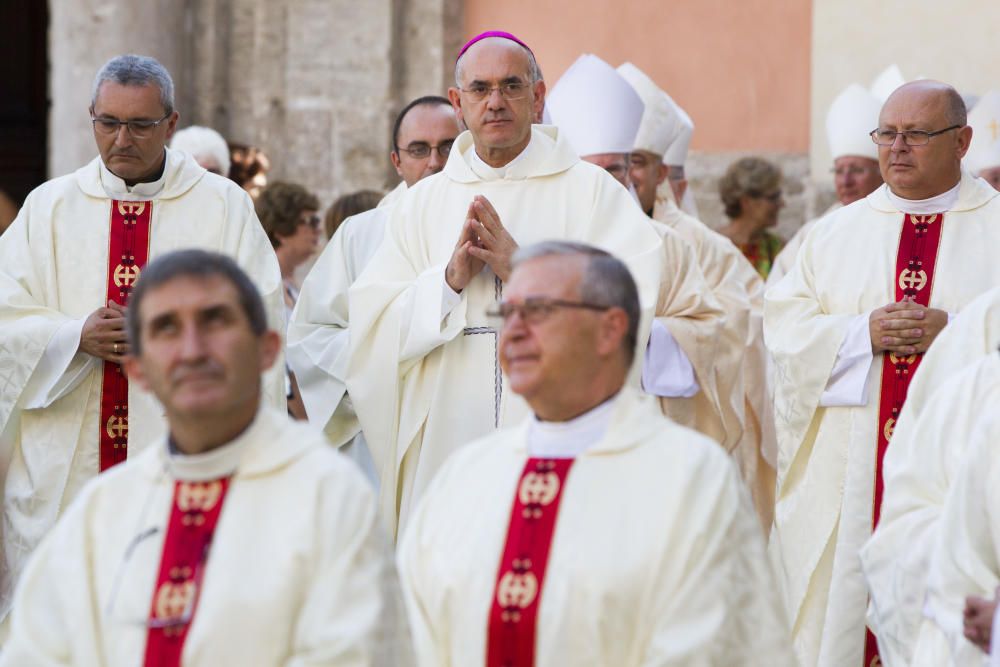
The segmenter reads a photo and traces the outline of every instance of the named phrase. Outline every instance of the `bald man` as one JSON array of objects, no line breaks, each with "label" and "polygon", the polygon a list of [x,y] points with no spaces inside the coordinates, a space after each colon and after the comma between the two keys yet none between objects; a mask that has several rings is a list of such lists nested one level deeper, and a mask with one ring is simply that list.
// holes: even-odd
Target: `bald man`
[{"label": "bald man", "polygon": [[822,219],[807,237],[788,276],[765,294],[765,337],[775,365],[775,409],[779,451],[777,501],[771,551],[785,575],[788,607],[794,619],[794,643],[803,665],[870,665],[879,654],[875,636],[864,628],[868,594],[860,568],[859,551],[878,522],[882,493],[882,463],[911,380],[924,355],[950,318],[975,297],[1000,282],[1000,267],[977,247],[996,247],[1000,240],[998,192],[960,169],[971,138],[963,100],[950,85],[927,80],[902,85],[884,103],[872,139],[878,146],[880,169],[887,183],[870,195]]},{"label": "bald man", "polygon": [[600,168],[580,161],[556,128],[531,125],[541,111],[546,88],[531,50],[510,33],[488,32],[474,38],[462,50],[456,62],[456,86],[449,90],[450,101],[469,130],[458,137],[443,171],[420,182],[406,192],[390,214],[385,241],[350,291],[351,347],[347,386],[379,472],[383,515],[394,533],[404,524],[415,503],[444,460],[459,447],[527,414],[526,404],[508,391],[497,367],[497,332],[485,314],[502,295],[510,272],[510,257],[519,245],[553,238],[586,242],[617,255],[630,266],[641,289],[644,328],[638,342],[645,347],[653,311],[665,318],[683,349],[712,349],[721,313],[682,239],[658,237],[624,188]]}]

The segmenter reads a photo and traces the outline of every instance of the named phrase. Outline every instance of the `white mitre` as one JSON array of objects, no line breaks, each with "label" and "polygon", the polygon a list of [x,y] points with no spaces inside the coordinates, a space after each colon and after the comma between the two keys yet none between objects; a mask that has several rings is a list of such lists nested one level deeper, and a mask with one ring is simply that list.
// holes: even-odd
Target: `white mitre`
[{"label": "white mitre", "polygon": [[968,124],[974,129],[970,147],[962,162],[973,174],[977,174],[982,170],[1000,166],[1000,91],[990,91],[982,96],[968,115]]},{"label": "white mitre", "polygon": [[200,157],[207,156],[214,158],[220,169],[220,173],[224,176],[228,175],[230,167],[230,151],[224,138],[215,130],[207,127],[199,126],[191,126],[175,132],[169,148],[187,153],[196,159]]},{"label": "white mitre", "polygon": [[878,160],[878,146],[870,139],[870,132],[878,126],[880,112],[882,104],[876,96],[858,84],[851,84],[835,98],[828,111],[826,118],[826,128],[831,157],[835,159],[845,156],[858,156]]},{"label": "white mitre", "polygon": [[681,117],[675,110],[676,106],[665,92],[646,74],[630,62],[626,62],[617,68],[617,72],[629,83],[642,100],[644,107],[642,119],[635,141],[633,149],[648,152],[663,157],[678,137],[682,126]]},{"label": "white mitre", "polygon": [[667,93],[667,98],[679,120],[680,126],[677,135],[664,156],[663,162],[668,165],[673,166],[681,166],[685,165],[691,140],[694,132],[695,126],[691,118],[682,107],[678,104]]},{"label": "white mitre", "polygon": [[627,81],[608,64],[597,56],[586,54],[579,57],[557,82],[546,98],[546,108],[552,121],[578,154],[584,156],[608,153],[631,153],[643,114],[643,102]]},{"label": "white mitre", "polygon": [[871,93],[883,104],[888,98],[890,94],[907,82],[898,66],[894,64],[888,67],[877,76],[870,87]]}]

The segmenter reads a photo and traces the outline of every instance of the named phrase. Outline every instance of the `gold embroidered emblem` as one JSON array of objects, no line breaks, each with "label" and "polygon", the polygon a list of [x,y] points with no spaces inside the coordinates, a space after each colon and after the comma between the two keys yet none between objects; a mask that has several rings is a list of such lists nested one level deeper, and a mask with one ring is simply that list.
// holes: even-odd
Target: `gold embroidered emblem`
[{"label": "gold embroidered emblem", "polygon": [[[118,207],[119,213],[124,216],[137,216],[142,215],[146,206],[146,202],[118,201]],[[126,220],[126,224],[130,224],[130,221]]]},{"label": "gold embroidered emblem", "polygon": [[894,433],[895,419],[891,418],[886,421],[883,430],[883,435],[887,441],[891,440]]},{"label": "gold embroidered emblem", "polygon": [[904,269],[899,276],[898,283],[900,288],[905,290],[909,288],[918,291],[923,289],[927,282],[927,273],[923,270],[913,271],[909,269]]},{"label": "gold embroidered emblem", "polygon": [[113,275],[113,279],[116,286],[120,287],[133,285],[138,280],[140,273],[140,269],[136,266],[126,266],[119,264],[115,269]]},{"label": "gold embroidered emblem", "polygon": [[180,484],[177,494],[177,507],[183,512],[207,512],[212,510],[220,499],[222,492],[222,483],[218,480],[210,482],[185,482]]},{"label": "gold embroidered emblem", "polygon": [[497,601],[501,608],[505,610],[503,614],[505,621],[509,620],[517,622],[521,616],[516,610],[526,608],[532,604],[537,597],[538,589],[537,577],[531,572],[523,572],[509,571],[501,578],[497,588]]},{"label": "gold embroidered emblem", "polygon": [[184,581],[175,583],[168,581],[162,583],[156,594],[154,605],[154,618],[161,620],[181,619],[188,611],[193,601],[196,588],[195,582],[189,579]]},{"label": "gold embroidered emblem", "polygon": [[911,223],[915,225],[924,224],[929,225],[937,222],[940,217],[940,214],[921,215],[912,215],[911,213],[910,219]]},{"label": "gold embroidered emblem", "polygon": [[909,365],[915,362],[917,355],[913,354],[906,357],[899,357],[894,353],[890,353],[890,362],[896,365],[903,363]]},{"label": "gold embroidered emblem", "polygon": [[122,417],[113,415],[107,420],[106,429],[109,437],[113,438],[127,437],[128,431],[128,421],[127,417]]},{"label": "gold embroidered emblem", "polygon": [[546,506],[554,500],[560,490],[560,481],[558,475],[553,472],[540,473],[536,472],[529,472],[524,476],[519,487],[518,498],[523,505],[535,505]]}]

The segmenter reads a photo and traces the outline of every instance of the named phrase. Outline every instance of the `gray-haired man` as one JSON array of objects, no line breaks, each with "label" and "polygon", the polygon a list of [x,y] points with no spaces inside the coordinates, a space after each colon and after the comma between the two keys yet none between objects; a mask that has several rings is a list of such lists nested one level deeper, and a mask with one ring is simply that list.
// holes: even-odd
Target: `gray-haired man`
[{"label": "gray-haired man", "polygon": [[[279,265],[245,192],[226,179],[208,173],[190,157],[165,148],[178,122],[170,75],[156,59],[125,54],[106,62],[96,77],[89,109],[99,156],[75,172],[43,184],[29,195],[17,218],[0,240],[0,399],[0,429],[13,443],[3,507],[4,576],[0,582],[0,618],[7,613],[12,588],[25,560],[85,482],[163,433],[162,409],[151,395],[130,384],[119,365],[129,353],[124,318],[129,293],[148,260],[182,247],[202,247],[229,255],[249,274],[264,297],[272,326],[281,331],[283,319]],[[278,405],[284,400],[280,374],[270,374],[265,391]]]}]

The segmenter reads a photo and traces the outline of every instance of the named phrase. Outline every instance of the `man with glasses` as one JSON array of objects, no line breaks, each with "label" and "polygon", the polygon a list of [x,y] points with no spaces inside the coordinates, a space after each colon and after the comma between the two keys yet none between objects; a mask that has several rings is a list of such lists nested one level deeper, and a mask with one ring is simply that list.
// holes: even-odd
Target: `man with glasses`
[{"label": "man with glasses", "polygon": [[[827,139],[833,162],[832,170],[837,201],[823,215],[828,214],[867,196],[876,190],[883,182],[878,163],[878,145],[868,137],[871,126],[877,123],[882,102],[875,95],[858,84],[852,84],[839,94],[829,108],[826,118]],[[821,216],[805,223],[784,246],[774,261],[767,279],[767,286],[773,285],[790,271],[802,242]]]},{"label": "man with glasses", "polygon": [[775,411],[779,448],[778,493],[771,548],[785,575],[788,608],[793,615],[796,647],[803,665],[870,665],[878,656],[878,641],[864,626],[868,598],[858,554],[879,521],[883,494],[883,464],[913,376],[926,352],[953,315],[980,294],[1000,283],[1000,266],[984,248],[1000,247],[1000,194],[960,168],[972,135],[961,96],[949,85],[923,79],[900,86],[884,103],[871,138],[878,147],[880,169],[886,183],[871,195],[823,218],[806,238],[789,275],[769,290],[765,298],[765,336],[775,369]]},{"label": "man with glasses", "polygon": [[531,413],[518,425],[475,441],[450,458],[428,488],[403,536],[397,559],[420,666],[484,664],[488,666],[710,665],[793,665],[787,624],[749,498],[731,461],[715,442],[664,417],[655,399],[626,384],[640,330],[640,298],[626,265],[605,252],[586,244],[549,241],[518,250],[502,299],[491,309],[500,330],[499,361],[512,391],[525,398]]},{"label": "man with glasses", "polygon": [[344,220],[303,283],[296,308],[291,317],[288,332],[288,361],[296,376],[306,413],[313,424],[323,429],[333,445],[339,447],[362,467],[377,487],[378,478],[350,397],[346,393],[346,379],[349,356],[349,288],[365,268],[384,238],[389,213],[405,191],[420,180],[442,171],[454,141],[461,131],[455,112],[447,99],[440,96],[425,96],[413,100],[400,111],[393,125],[391,161],[402,181],[376,208]]},{"label": "man with glasses", "polygon": [[19,587],[9,643],[4,646],[0,666],[87,665],[156,667],[318,665],[407,665],[408,641],[393,568],[370,488],[352,464],[331,450],[320,433],[262,402],[262,373],[279,362],[282,336],[268,325],[263,302],[249,277],[227,256],[189,248],[150,261],[135,289],[126,322],[132,351],[125,363],[131,378],[153,392],[165,411],[169,432],[128,463],[88,484],[34,555]]},{"label": "man with glasses", "polygon": [[[128,381],[120,365],[131,351],[124,331],[127,300],[148,259],[181,247],[202,246],[233,256],[259,286],[275,328],[284,321],[279,266],[247,195],[228,179],[208,173],[188,155],[165,148],[178,122],[171,77],[159,62],[145,56],[125,55],[111,59],[96,75],[89,112],[99,156],[74,173],[45,183],[30,194],[11,229],[0,238],[0,384],[0,429],[12,435],[14,446],[6,482],[2,530],[6,571],[0,590],[0,615],[6,615],[13,586],[27,556],[86,482],[159,436],[164,428],[162,409],[153,397]],[[284,406],[283,377],[272,370],[265,393],[275,405]]]},{"label": "man with glasses", "polygon": [[[507,391],[497,365],[497,331],[485,318],[485,310],[503,293],[510,274],[510,257],[519,244],[555,238],[585,241],[615,253],[631,265],[639,281],[644,313],[675,317],[681,345],[714,347],[721,313],[696,267],[688,271],[690,251],[677,236],[661,241],[625,189],[604,170],[581,161],[556,127],[531,125],[541,111],[546,88],[531,50],[511,34],[491,32],[474,37],[461,51],[456,63],[456,86],[449,90],[450,101],[469,130],[456,140],[444,170],[409,189],[391,213],[384,242],[350,291],[351,350],[347,386],[380,474],[382,511],[395,535],[406,520],[417,499],[447,456],[467,443],[525,414],[524,401]],[[649,319],[639,343],[645,347]]]}]

